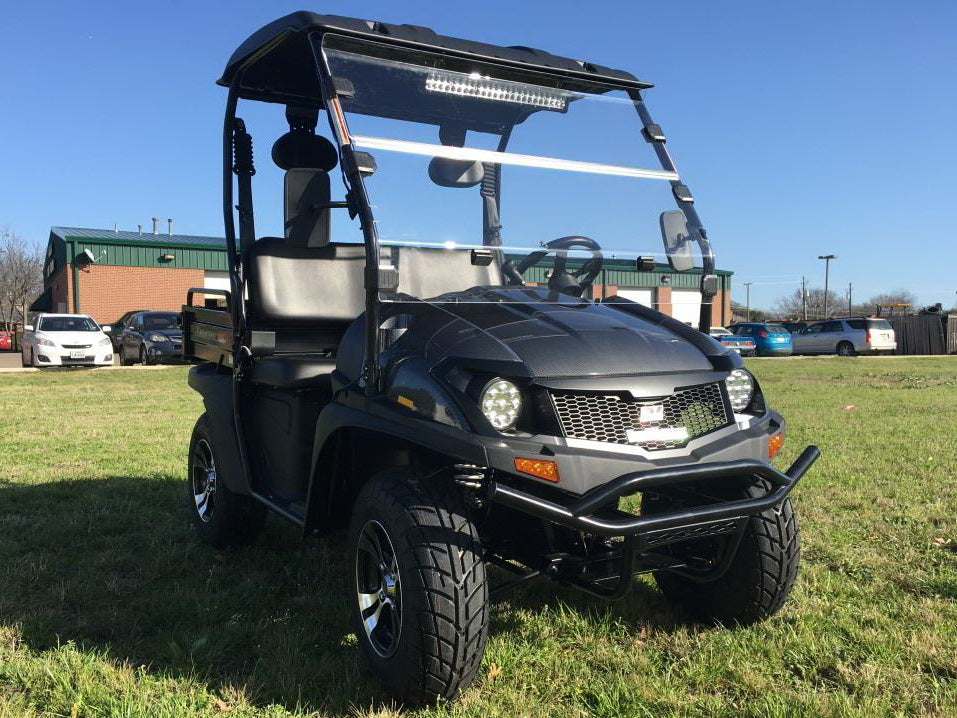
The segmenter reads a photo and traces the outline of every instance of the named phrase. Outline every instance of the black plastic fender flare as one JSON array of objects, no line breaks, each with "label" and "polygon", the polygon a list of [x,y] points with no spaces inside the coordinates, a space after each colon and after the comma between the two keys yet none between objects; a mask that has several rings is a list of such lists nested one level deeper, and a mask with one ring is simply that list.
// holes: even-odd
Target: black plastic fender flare
[{"label": "black plastic fender flare", "polygon": [[230,373],[221,371],[217,365],[210,363],[205,363],[190,368],[188,376],[188,385],[200,394],[202,398],[216,450],[216,457],[220,470],[217,475],[231,492],[247,495],[251,493],[240,459],[240,454],[235,429],[233,412],[232,377]]}]

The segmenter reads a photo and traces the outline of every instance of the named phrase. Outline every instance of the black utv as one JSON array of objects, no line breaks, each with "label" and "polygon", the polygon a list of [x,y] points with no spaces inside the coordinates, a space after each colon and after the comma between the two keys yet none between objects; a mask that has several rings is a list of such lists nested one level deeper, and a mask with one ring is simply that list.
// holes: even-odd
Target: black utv
[{"label": "black utv", "polygon": [[[652,572],[665,596],[705,619],[748,624],[777,612],[793,587],[799,560],[798,526],[788,495],[819,454],[809,446],[785,473],[769,463],[783,441],[784,424],[738,356],[707,336],[716,281],[711,245],[642,93],[651,86],[622,71],[522,47],[499,47],[442,36],[429,29],[298,12],[266,25],[237,48],[218,83],[228,88],[223,139],[223,202],[231,291],[191,290],[184,308],[184,356],[195,363],[188,380],[205,402],[189,448],[189,502],[200,537],[217,547],[251,541],[269,509],[315,535],[347,528],[350,596],[355,632],[374,673],[400,701],[419,702],[454,697],[474,679],[482,660],[489,622],[489,565],[499,566],[497,591],[540,575],[608,599],[625,596],[637,574]],[[258,236],[254,228],[252,138],[237,109],[240,100],[282,105],[289,128],[272,145],[271,160],[284,172],[284,224],[277,236]],[[603,257],[631,260],[639,273],[653,267],[660,233],[676,278],[695,278],[701,305],[698,329],[614,294],[617,278]]]}]

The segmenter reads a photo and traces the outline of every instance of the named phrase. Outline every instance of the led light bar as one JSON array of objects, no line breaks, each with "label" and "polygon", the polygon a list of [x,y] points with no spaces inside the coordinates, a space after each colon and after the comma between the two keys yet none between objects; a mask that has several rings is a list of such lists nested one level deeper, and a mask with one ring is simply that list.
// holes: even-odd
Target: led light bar
[{"label": "led light bar", "polygon": [[542,88],[531,89],[531,87],[485,78],[477,74],[469,76],[432,72],[426,78],[425,87],[427,91],[533,106],[554,111],[565,112],[568,101],[564,95],[547,91]]}]

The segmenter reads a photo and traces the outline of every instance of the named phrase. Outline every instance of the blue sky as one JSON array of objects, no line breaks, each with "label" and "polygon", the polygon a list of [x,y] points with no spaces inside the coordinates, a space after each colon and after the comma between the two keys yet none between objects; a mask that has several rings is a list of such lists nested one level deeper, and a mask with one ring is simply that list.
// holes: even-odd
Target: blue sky
[{"label": "blue sky", "polygon": [[[743,281],[751,281],[751,306],[767,306],[797,286],[803,273],[815,287],[824,284],[819,254],[834,253],[830,286],[841,289],[853,281],[856,299],[899,287],[914,291],[921,302],[957,303],[957,258],[951,192],[957,189],[957,4],[951,0],[814,2],[514,2],[455,3],[330,1],[314,6],[283,2],[111,2],[7,3],[2,11],[0,145],[0,222],[30,240],[44,243],[51,225],[148,227],[151,217],[173,217],[178,232],[221,235],[219,136],[225,91],[213,84],[230,53],[249,33],[286,12],[301,9],[430,26],[442,33],[500,44],[522,44],[626,70],[657,84],[646,96],[715,243],[720,266],[735,271],[735,298],[744,301]],[[263,162],[266,142],[256,147]]]}]

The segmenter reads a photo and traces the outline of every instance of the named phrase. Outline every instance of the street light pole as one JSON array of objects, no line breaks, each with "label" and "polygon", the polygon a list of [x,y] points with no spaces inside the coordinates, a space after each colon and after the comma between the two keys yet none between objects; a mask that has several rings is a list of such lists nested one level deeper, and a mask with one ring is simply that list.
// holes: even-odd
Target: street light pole
[{"label": "street light pole", "polygon": [[750,323],[750,287],[753,282],[744,282],[743,284],[746,288],[746,321]]},{"label": "street light pole", "polygon": [[821,255],[817,258],[825,261],[825,276],[824,299],[824,313],[823,319],[827,319],[828,309],[828,293],[829,271],[829,263],[832,259],[836,259],[836,255],[833,254]]}]

